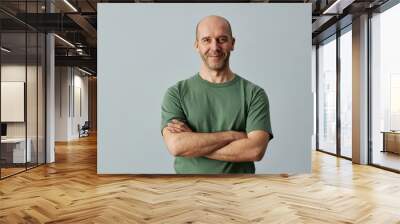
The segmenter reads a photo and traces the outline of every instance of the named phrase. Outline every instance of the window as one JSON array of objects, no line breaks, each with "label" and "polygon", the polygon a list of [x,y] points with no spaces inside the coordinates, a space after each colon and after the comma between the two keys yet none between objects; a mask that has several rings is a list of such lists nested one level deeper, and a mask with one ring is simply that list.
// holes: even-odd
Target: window
[{"label": "window", "polygon": [[400,33],[398,29],[398,24],[400,24],[400,5],[397,5],[379,14],[375,14],[371,19],[372,49],[371,50],[372,66],[371,77],[371,121],[372,153],[371,155],[373,164],[397,170],[400,170],[400,132],[395,132],[400,130],[400,65],[399,61],[400,43]]},{"label": "window", "polygon": [[352,158],[352,38],[351,25],[342,32],[340,39],[340,123],[340,144],[341,142],[340,150],[340,154],[345,157]]},{"label": "window", "polygon": [[318,115],[319,120],[318,125],[318,149],[332,153],[336,153],[336,83],[336,36],[333,36],[324,43],[319,45],[318,52]]}]

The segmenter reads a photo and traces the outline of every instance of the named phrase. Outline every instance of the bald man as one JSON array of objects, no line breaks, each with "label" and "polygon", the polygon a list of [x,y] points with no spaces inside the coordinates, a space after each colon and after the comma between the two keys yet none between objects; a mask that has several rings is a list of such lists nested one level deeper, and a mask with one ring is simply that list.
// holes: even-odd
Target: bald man
[{"label": "bald man", "polygon": [[254,161],[260,161],[264,156],[268,143],[273,137],[271,129],[268,98],[264,90],[260,87],[232,72],[229,65],[230,52],[234,50],[235,41],[229,21],[222,17],[213,15],[203,18],[196,26],[196,39],[194,45],[202,60],[200,71],[190,78],[180,81],[167,90],[161,106],[161,131],[168,150],[175,158],[174,166],[177,174],[210,174],[233,173],[255,173]]}]

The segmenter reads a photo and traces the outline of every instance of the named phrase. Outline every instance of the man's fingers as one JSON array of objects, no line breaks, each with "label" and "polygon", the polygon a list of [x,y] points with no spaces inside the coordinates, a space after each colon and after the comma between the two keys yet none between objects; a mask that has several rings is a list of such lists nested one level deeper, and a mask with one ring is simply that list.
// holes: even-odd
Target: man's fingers
[{"label": "man's fingers", "polygon": [[173,118],[172,123],[182,125],[187,125],[185,123],[176,119],[174,119]]},{"label": "man's fingers", "polygon": [[168,124],[168,130],[172,130],[170,131],[175,133],[178,132],[182,132],[187,131],[185,129],[178,127],[177,126]]},{"label": "man's fingers", "polygon": [[188,125],[183,122],[179,121],[175,119],[172,120],[173,123],[168,123],[168,126],[179,128],[187,131],[191,131],[191,130],[188,126]]},{"label": "man's fingers", "polygon": [[192,132],[192,130],[188,127],[186,125],[182,126],[176,124],[168,123],[167,127],[175,131],[176,132]]},{"label": "man's fingers", "polygon": [[186,131],[187,132],[192,132],[192,131],[186,123],[176,119],[172,119],[172,120],[169,124],[168,122],[168,126],[178,129],[182,132]]},{"label": "man's fingers", "polygon": [[179,129],[172,127],[168,127],[168,129],[172,132],[177,133],[175,132],[180,132],[180,129]]},{"label": "man's fingers", "polygon": [[184,132],[182,131],[179,129],[178,129],[171,127],[167,127],[167,130],[171,132],[172,133],[177,133]]},{"label": "man's fingers", "polygon": [[168,126],[174,128],[182,128],[182,126],[177,124],[169,123],[168,122]]}]

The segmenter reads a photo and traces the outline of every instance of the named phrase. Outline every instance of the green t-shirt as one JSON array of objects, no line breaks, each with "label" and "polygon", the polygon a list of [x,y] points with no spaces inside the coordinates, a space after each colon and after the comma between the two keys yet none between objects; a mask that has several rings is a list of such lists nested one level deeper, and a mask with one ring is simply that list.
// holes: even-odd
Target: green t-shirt
[{"label": "green t-shirt", "polygon": [[[212,83],[205,80],[197,73],[197,74],[185,80],[180,81],[176,84],[168,89],[163,99],[161,110],[161,132],[166,125],[173,119],[177,119],[183,121],[195,132],[208,132],[206,133],[225,131],[239,131],[248,133],[254,130],[263,130],[269,132],[272,138],[269,109],[269,103],[268,98],[265,92],[262,88],[239,76],[235,75],[233,79],[224,83]],[[175,158],[175,169],[176,173],[192,174],[229,173],[255,173],[255,169],[254,162],[230,162],[210,159],[205,157],[178,157]]]}]

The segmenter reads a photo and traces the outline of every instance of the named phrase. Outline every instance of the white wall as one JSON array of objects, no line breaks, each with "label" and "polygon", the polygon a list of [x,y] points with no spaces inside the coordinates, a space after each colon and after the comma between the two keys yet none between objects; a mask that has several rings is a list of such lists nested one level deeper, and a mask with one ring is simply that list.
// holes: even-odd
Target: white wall
[{"label": "white wall", "polygon": [[[311,66],[311,82],[313,98],[313,121],[316,121],[316,93],[317,95],[316,85],[316,46],[313,45],[312,47]],[[314,122],[313,129],[312,140],[311,138],[312,146],[312,150],[316,150],[316,122]]]},{"label": "white wall", "polygon": [[69,100],[68,90],[69,82],[68,67],[56,67],[55,70],[55,141],[68,141],[68,120],[69,114],[68,110],[69,106],[68,100]]},{"label": "white wall", "polygon": [[[75,68],[69,67],[56,67],[55,94],[55,141],[67,141],[79,138],[78,128],[78,124],[83,125],[84,122],[88,120],[88,78],[81,72]],[[82,105],[81,108],[82,112],[80,113],[77,105]],[[80,93],[81,97],[78,97]]]},{"label": "white wall", "polygon": [[71,132],[72,138],[77,138],[79,137],[79,133],[77,128],[78,124],[83,125],[85,121],[88,121],[88,77],[86,76],[82,76],[83,72],[82,74],[79,70],[74,69],[74,80],[73,84],[74,88],[74,93],[73,99],[74,99],[72,111],[71,128],[72,126]]},{"label": "white wall", "polygon": [[[36,66],[28,66],[16,64],[6,64],[1,66],[1,81],[11,81],[26,82],[26,74],[27,74],[30,87],[31,86],[36,86],[36,79],[32,76],[36,76]],[[36,102],[36,88],[27,88],[27,105],[29,108],[27,112],[28,128],[28,138],[30,133],[36,132],[36,121],[37,117],[35,112],[36,112],[37,103]],[[25,137],[25,122],[7,122],[7,133],[8,137]],[[2,108],[2,110],[6,110],[8,108]]]}]

